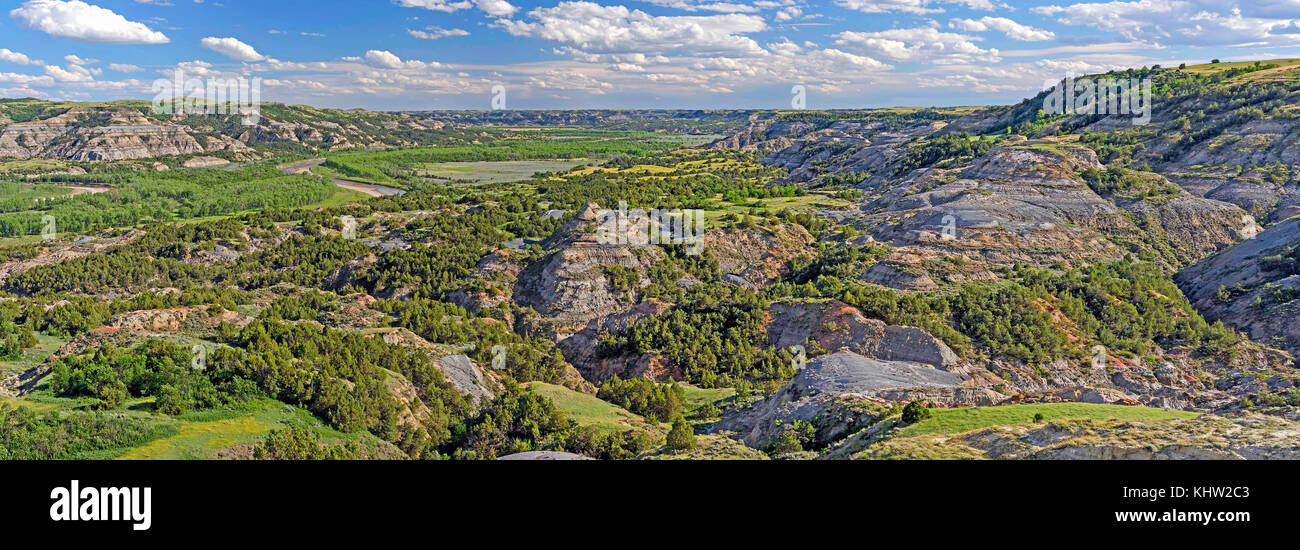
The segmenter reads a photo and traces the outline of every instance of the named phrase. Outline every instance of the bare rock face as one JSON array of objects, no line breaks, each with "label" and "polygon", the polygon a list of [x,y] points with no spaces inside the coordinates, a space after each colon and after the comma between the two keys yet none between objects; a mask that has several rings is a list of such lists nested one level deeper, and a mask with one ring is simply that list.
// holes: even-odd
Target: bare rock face
[{"label": "bare rock face", "polygon": [[126,108],[93,108],[77,107],[49,119],[19,124],[11,124],[0,131],[0,157],[48,157],[87,161],[138,159],[172,155],[183,155],[204,152],[204,147],[200,145],[187,126],[162,124],[145,116],[138,110]]},{"label": "bare rock face", "polygon": [[744,230],[735,228],[724,230],[710,230],[704,234],[704,247],[717,259],[719,271],[725,275],[732,275],[758,288],[766,287],[788,273],[790,261],[799,256],[811,256],[814,239],[802,226],[795,224],[783,224],[773,228]]},{"label": "bare rock face", "polygon": [[784,150],[794,145],[793,137],[799,136],[811,129],[809,124],[801,122],[775,122],[765,121],[752,124],[744,130],[718,140],[711,144],[710,148],[729,149],[735,149],[745,151],[752,151],[771,152]]},{"label": "bare rock face", "polygon": [[781,348],[804,344],[808,339],[814,340],[823,349],[848,349],[865,356],[887,361],[905,361],[925,364],[935,368],[949,368],[957,365],[960,359],[946,344],[920,328],[888,325],[877,319],[867,319],[855,308],[837,300],[821,302],[777,302],[770,306],[770,321],[767,328],[769,346]]},{"label": "bare rock face", "polygon": [[150,158],[162,156],[183,155],[205,152],[203,148],[185,126],[143,125],[139,126],[110,126],[75,129],[68,133],[69,142],[49,148],[48,156],[83,161],[105,161]]},{"label": "bare rock face", "polygon": [[226,165],[230,163],[229,161],[221,158],[206,156],[200,156],[188,160],[183,163],[183,166],[187,168],[207,168]]},{"label": "bare rock face", "polygon": [[856,458],[888,458],[903,459],[941,456],[970,459],[1092,460],[1249,460],[1275,459],[1294,460],[1300,457],[1300,424],[1279,418],[1252,415],[1233,419],[1205,416],[1189,419],[1127,421],[1109,420],[1055,421],[1042,424],[1028,424],[992,427],[957,435],[931,434],[884,441],[852,456]]},{"label": "bare rock face", "polygon": [[381,338],[388,344],[413,347],[424,351],[435,359],[435,365],[459,392],[469,395],[477,406],[494,398],[501,387],[495,376],[483,370],[467,356],[462,354],[447,353],[447,347],[434,344],[404,328],[398,328],[382,333]]},{"label": "bare rock face", "polygon": [[731,412],[711,428],[712,432],[735,431],[747,446],[765,449],[773,444],[786,426],[795,420],[813,422],[819,430],[818,438],[828,442],[879,420],[879,413],[870,406],[920,398],[933,406],[992,405],[1004,400],[1005,396],[988,389],[963,386],[968,380],[961,375],[915,363],[872,359],[847,350],[821,356],[811,361],[784,387],[766,399],[749,408]]},{"label": "bare rock face", "polygon": [[582,455],[571,453],[555,451],[526,451],[528,452],[517,453],[500,457],[496,460],[550,461],[553,460],[595,460],[595,459]]},{"label": "bare rock face", "polygon": [[858,278],[862,281],[900,290],[915,291],[926,291],[937,290],[938,286],[925,270],[913,266],[903,265],[886,261],[882,261],[871,266]]},{"label": "bare rock face", "polygon": [[[734,144],[743,150],[776,151],[764,158],[764,163],[787,168],[791,181],[807,181],[827,172],[865,172],[871,174],[867,182],[871,184],[878,183],[892,174],[892,169],[881,169],[906,149],[909,143],[916,138],[933,135],[944,128],[944,123],[921,123],[898,126],[876,122],[838,121],[827,127],[814,130],[809,126],[796,123],[773,124],[770,130],[761,125],[714,145]],[[756,136],[767,137],[766,141],[754,142]]]},{"label": "bare rock face", "polygon": [[636,302],[636,288],[616,288],[610,277],[610,268],[629,270],[638,273],[638,287],[650,284],[647,278],[641,277],[647,267],[664,256],[658,246],[636,246],[628,244],[603,244],[596,241],[595,229],[600,212],[596,205],[590,203],[577,217],[555,233],[546,244],[556,250],[530,266],[519,274],[514,296],[516,302],[532,307],[561,325],[574,327],[575,332],[594,319],[619,313],[632,307]]},{"label": "bare rock face", "polygon": [[[1236,205],[1195,196],[1182,191],[1166,198],[1137,200],[1101,197],[1079,178],[1078,171],[1102,167],[1091,149],[1049,142],[1032,142],[994,148],[962,171],[922,170],[885,188],[879,197],[848,216],[878,240],[887,242],[904,252],[933,255],[961,255],[996,267],[1021,263],[1040,265],[1072,265],[1116,259],[1130,252],[1129,244],[1140,243],[1165,252],[1157,261],[1173,267],[1193,262],[1239,241],[1241,228],[1254,222]],[[867,277],[889,281],[897,275],[882,267]]]},{"label": "bare rock face", "polygon": [[1253,341],[1266,343],[1287,351],[1294,357],[1300,357],[1300,298],[1281,302],[1277,296],[1300,296],[1300,276],[1272,268],[1263,258],[1283,254],[1292,247],[1300,246],[1300,220],[1292,219],[1278,223],[1257,235],[1178,273],[1175,280],[1193,305],[1210,321],[1220,320],[1247,333]]},{"label": "bare rock face", "polygon": [[0,131],[0,157],[18,158],[23,159],[42,156],[43,152],[51,141],[62,135],[66,130],[62,124],[30,123],[9,125]]},{"label": "bare rock face", "polygon": [[491,390],[483,371],[465,355],[449,355],[438,360],[438,368],[460,392],[470,395],[479,405],[492,399],[495,392]]},{"label": "bare rock face", "polygon": [[940,387],[947,388],[960,386],[964,380],[960,375],[913,363],[872,359],[850,351],[840,351],[817,358],[792,379],[791,388],[801,395],[862,393],[884,389]]},{"label": "bare rock face", "polygon": [[612,246],[582,242],[567,245],[521,273],[515,299],[533,307],[543,314],[562,320],[583,324],[595,318],[614,314],[629,308],[634,304],[635,297],[631,289],[615,289],[605,268],[618,267],[642,272],[662,253],[656,248],[633,249],[629,246]]}]

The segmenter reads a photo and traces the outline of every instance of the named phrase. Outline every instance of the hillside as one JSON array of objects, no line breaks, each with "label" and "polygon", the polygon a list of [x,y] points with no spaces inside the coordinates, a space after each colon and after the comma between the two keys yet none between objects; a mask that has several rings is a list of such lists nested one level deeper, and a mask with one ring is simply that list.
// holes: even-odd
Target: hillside
[{"label": "hillside", "polygon": [[307,106],[265,103],[260,106],[260,119],[256,125],[245,125],[240,116],[178,115],[156,115],[149,101],[122,101],[91,103],[53,102],[29,99],[0,99],[0,158],[43,158],[79,161],[115,161],[202,154],[232,161],[257,159],[279,154],[473,142],[472,136],[451,129],[443,123],[401,115],[360,110],[321,109]]},{"label": "hillside", "polygon": [[266,104],[255,128],[221,117],[156,118],[144,102],[78,103],[0,100],[0,399],[0,437],[9,455],[24,458],[359,458],[476,459],[583,456],[605,459],[1020,458],[1291,458],[1300,410],[1296,301],[1300,200],[1300,61],[1280,60],[1116,72],[1154,80],[1152,124],[1137,127],[1121,115],[1055,116],[1040,112],[1042,96],[1009,106],[825,111],[433,111],[386,113]]}]

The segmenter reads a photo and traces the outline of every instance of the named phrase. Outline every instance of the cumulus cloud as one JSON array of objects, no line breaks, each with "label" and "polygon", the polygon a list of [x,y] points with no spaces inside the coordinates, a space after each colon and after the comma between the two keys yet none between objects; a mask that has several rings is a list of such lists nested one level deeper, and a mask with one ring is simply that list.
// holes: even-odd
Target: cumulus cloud
[{"label": "cumulus cloud", "polygon": [[497,17],[510,17],[519,9],[505,0],[473,0],[476,7],[488,14]]},{"label": "cumulus cloud", "polygon": [[1030,12],[1055,17],[1062,24],[1092,27],[1104,31],[1114,32],[1128,39],[1159,43],[1205,46],[1216,45],[1246,47],[1300,45],[1300,28],[1297,24],[1297,9],[1295,0],[1277,0],[1235,4],[1232,8],[1217,0],[1136,0],[1132,1],[1089,2],[1065,6],[1051,5],[1031,8]]},{"label": "cumulus cloud", "polygon": [[835,34],[836,44],[854,49],[870,56],[876,56],[898,61],[914,61],[938,64],[973,63],[992,63],[1000,61],[997,49],[983,49],[974,44],[979,38],[961,34],[944,32],[928,27],[894,29],[876,32],[864,32],[846,31]]},{"label": "cumulus cloud", "polygon": [[70,64],[77,65],[86,65],[98,63],[100,61],[97,59],[88,59],[82,58],[74,54],[71,54],[64,57],[65,61],[66,61]]},{"label": "cumulus cloud", "polygon": [[699,55],[761,55],[765,53],[755,41],[742,35],[767,29],[762,17],[746,14],[734,14],[699,16],[656,16],[621,6],[604,6],[590,2],[563,2],[552,8],[537,8],[528,13],[530,21],[501,20],[498,24],[510,34],[564,43],[574,51],[590,54],[639,53],[660,55],[678,51]]},{"label": "cumulus cloud", "polygon": [[364,56],[365,61],[373,66],[384,68],[398,69],[403,67],[403,61],[397,56],[388,51],[370,50]]},{"label": "cumulus cloud", "polygon": [[792,20],[803,15],[802,9],[796,6],[790,6],[778,10],[773,19],[778,22],[783,22]]},{"label": "cumulus cloud", "polygon": [[154,31],[142,23],[130,21],[113,11],[77,0],[66,1],[54,0],[29,0],[21,6],[10,11],[10,16],[24,26],[41,31],[56,37],[89,42],[128,44],[162,44],[170,41],[164,34]]},{"label": "cumulus cloud", "polygon": [[1011,39],[1022,41],[1039,41],[1048,40],[1055,37],[1055,33],[1022,24],[1007,18],[985,16],[978,20],[970,19],[954,19],[950,21],[949,26],[959,30],[971,32],[984,32],[991,29],[1002,32]]},{"label": "cumulus cloud", "polygon": [[385,69],[423,69],[429,67],[437,67],[441,65],[437,63],[427,63],[416,60],[410,60],[404,61],[394,54],[389,51],[383,50],[368,50],[364,57],[364,62],[373,67]]},{"label": "cumulus cloud", "polygon": [[73,64],[69,64],[66,69],[53,65],[46,65],[45,70],[46,74],[59,82],[88,82],[94,80],[92,70],[81,65]]},{"label": "cumulus cloud", "polygon": [[231,37],[220,38],[218,37],[205,37],[200,42],[201,46],[205,48],[239,61],[260,61],[266,59],[263,55],[259,54],[253,47],[235,38]]},{"label": "cumulus cloud", "polygon": [[0,73],[0,82],[15,83],[26,86],[49,86],[54,84],[54,79],[49,76],[40,76],[15,73]]},{"label": "cumulus cloud", "polygon": [[118,72],[139,72],[144,70],[143,68],[132,64],[128,64],[110,63],[108,66],[110,70]]},{"label": "cumulus cloud", "polygon": [[12,51],[6,48],[0,48],[0,61],[26,65],[39,65],[43,63],[32,59],[24,54]]}]

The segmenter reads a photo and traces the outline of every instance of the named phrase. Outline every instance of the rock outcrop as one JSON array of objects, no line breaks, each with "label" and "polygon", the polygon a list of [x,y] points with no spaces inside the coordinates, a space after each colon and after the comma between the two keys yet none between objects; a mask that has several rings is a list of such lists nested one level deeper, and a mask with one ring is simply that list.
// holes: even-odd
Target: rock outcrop
[{"label": "rock outcrop", "polygon": [[814,239],[802,226],[795,224],[782,224],[769,228],[738,229],[715,229],[705,232],[703,239],[704,247],[717,260],[719,271],[725,276],[733,276],[745,282],[742,286],[765,287],[779,280],[783,276],[788,274],[790,262],[797,257],[812,257]]},{"label": "rock outcrop", "polygon": [[770,321],[767,327],[767,342],[769,346],[780,348],[802,345],[811,338],[824,350],[847,349],[864,356],[887,361],[904,361],[925,364],[939,369],[957,366],[959,358],[945,343],[919,328],[889,325],[877,319],[867,319],[855,308],[837,300],[823,301],[775,302],[769,307]]},{"label": "rock outcrop", "polygon": [[1294,357],[1300,356],[1300,275],[1278,267],[1282,262],[1270,263],[1262,260],[1267,257],[1283,255],[1295,247],[1300,247],[1300,220],[1292,219],[1279,223],[1215,256],[1182,270],[1175,278],[1185,295],[1209,321],[1219,320],[1247,333],[1253,341],[1264,342],[1287,351]]},{"label": "rock outcrop", "polygon": [[1300,459],[1300,424],[1274,417],[1252,415],[1231,419],[1209,416],[1187,419],[1130,421],[1104,420],[1055,421],[1047,423],[998,426],[955,435],[933,434],[886,440],[854,455],[854,458],[935,459],[1130,460],[1225,460]]},{"label": "rock outcrop", "polygon": [[818,440],[828,442],[880,420],[880,405],[926,396],[925,400],[934,406],[994,405],[1006,397],[989,389],[966,386],[968,379],[962,375],[914,363],[873,359],[845,350],[822,356],[810,361],[785,387],[751,407],[731,412],[710,429],[714,432],[736,432],[746,445],[758,448],[770,447],[788,424],[796,420],[813,422],[818,431]]},{"label": "rock outcrop", "polygon": [[548,240],[547,246],[555,250],[519,273],[514,299],[521,304],[531,306],[560,326],[560,332],[571,326],[574,333],[594,319],[619,313],[636,305],[636,288],[616,288],[611,278],[611,268],[629,270],[638,274],[639,285],[644,286],[650,282],[640,275],[664,253],[658,246],[636,246],[629,244],[606,244],[598,242],[595,231],[601,211],[595,204],[588,204],[578,215]]}]

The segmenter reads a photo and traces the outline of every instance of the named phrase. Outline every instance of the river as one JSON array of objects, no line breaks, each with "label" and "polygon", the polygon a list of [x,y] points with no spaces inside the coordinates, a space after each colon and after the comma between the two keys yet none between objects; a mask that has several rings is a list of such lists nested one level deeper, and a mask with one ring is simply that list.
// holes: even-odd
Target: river
[{"label": "river", "polygon": [[[333,183],[338,187],[359,192],[373,197],[399,195],[406,194],[405,190],[398,189],[340,178],[332,178]],[[313,159],[281,168],[286,175],[309,173],[311,168],[325,162],[326,159]]]}]

